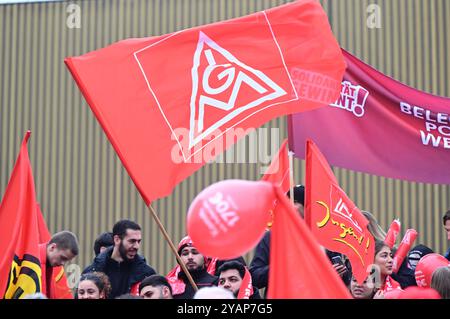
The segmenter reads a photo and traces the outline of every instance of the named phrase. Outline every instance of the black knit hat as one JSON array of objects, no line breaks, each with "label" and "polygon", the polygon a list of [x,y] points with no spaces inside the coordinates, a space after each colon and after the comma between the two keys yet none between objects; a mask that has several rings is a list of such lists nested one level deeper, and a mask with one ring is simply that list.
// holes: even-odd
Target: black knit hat
[{"label": "black knit hat", "polygon": [[[297,185],[293,187],[294,193],[294,202],[300,203],[300,204],[304,205],[304,191],[305,189],[303,185]],[[288,191],[287,195],[290,199],[290,191]]]}]

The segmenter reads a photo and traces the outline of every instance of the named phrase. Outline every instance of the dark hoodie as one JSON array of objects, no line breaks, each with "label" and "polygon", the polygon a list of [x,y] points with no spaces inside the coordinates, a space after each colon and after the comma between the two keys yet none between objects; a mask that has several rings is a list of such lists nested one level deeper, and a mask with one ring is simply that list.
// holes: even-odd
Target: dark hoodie
[{"label": "dark hoodie", "polygon": [[105,273],[111,282],[112,290],[109,298],[114,298],[123,294],[130,293],[133,286],[141,282],[145,278],[156,273],[154,269],[147,264],[145,258],[137,254],[134,259],[130,261],[124,261],[120,263],[111,258],[114,247],[110,247],[95,258],[92,264],[83,271],[83,274],[96,271]]}]

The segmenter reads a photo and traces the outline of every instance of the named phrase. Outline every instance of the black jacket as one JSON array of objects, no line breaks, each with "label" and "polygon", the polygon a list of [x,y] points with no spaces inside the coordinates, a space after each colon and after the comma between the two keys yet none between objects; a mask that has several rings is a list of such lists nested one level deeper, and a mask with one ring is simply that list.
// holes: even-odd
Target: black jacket
[{"label": "black jacket", "polygon": [[[198,271],[194,271],[190,272],[191,275],[195,283],[199,289],[207,287],[213,286],[217,279],[217,277],[211,275],[204,269]],[[193,299],[195,292],[194,288],[193,288],[184,272],[180,271],[178,275],[179,279],[183,280],[186,286],[185,290],[182,294],[174,295],[173,298],[176,299]]]},{"label": "black jacket", "polygon": [[269,268],[270,246],[270,233],[268,230],[256,247],[254,256],[250,264],[249,270],[252,277],[252,281],[253,285],[260,289],[267,287],[268,283]]},{"label": "black jacket", "polygon": [[106,274],[111,282],[112,290],[109,298],[114,298],[123,294],[130,293],[132,286],[140,282],[145,278],[156,273],[154,269],[147,264],[145,258],[139,255],[138,255],[130,262],[123,262],[119,263],[113,259],[111,257],[113,251],[113,247],[110,247],[95,258],[92,264],[83,271],[83,275],[85,273],[96,271],[102,272]]}]

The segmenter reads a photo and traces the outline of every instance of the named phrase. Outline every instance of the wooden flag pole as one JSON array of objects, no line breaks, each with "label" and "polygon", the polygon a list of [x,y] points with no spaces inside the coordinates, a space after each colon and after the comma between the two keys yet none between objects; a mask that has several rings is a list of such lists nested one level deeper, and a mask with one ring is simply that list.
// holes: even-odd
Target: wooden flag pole
[{"label": "wooden flag pole", "polygon": [[193,279],[191,275],[187,269],[186,266],[179,255],[175,246],[171,240],[168,234],[157,215],[155,211],[151,205],[150,205],[146,207],[148,207],[153,217],[162,233],[165,239],[169,245],[179,264],[183,271],[186,275],[190,283],[195,291],[198,291],[198,288]]},{"label": "wooden flag pole", "polygon": [[288,152],[289,160],[289,166],[290,186],[290,199],[293,206],[294,204],[294,175],[293,162],[293,158],[294,152],[290,151]]}]

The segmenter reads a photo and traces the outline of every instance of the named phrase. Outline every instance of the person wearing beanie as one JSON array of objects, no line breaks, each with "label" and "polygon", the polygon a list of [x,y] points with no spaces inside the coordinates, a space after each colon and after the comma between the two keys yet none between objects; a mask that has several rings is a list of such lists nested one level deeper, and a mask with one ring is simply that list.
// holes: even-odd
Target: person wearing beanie
[{"label": "person wearing beanie", "polygon": [[[253,282],[253,285],[260,289],[266,288],[264,296],[267,294],[268,279],[269,271],[270,243],[270,231],[267,231],[255,249],[255,254],[250,264],[249,270],[251,274]],[[326,254],[346,286],[349,286],[352,276],[352,268],[349,260],[345,255],[325,249]],[[304,218],[304,209],[305,187],[302,185],[296,185],[293,190],[294,194],[294,204],[302,218]],[[290,190],[286,195],[290,198]],[[335,262],[340,259],[340,262]]]}]

